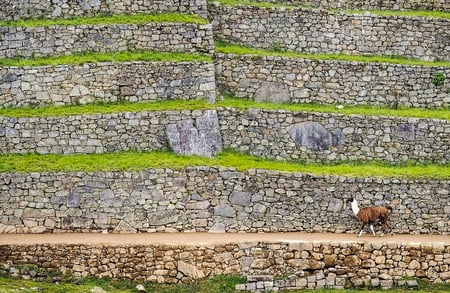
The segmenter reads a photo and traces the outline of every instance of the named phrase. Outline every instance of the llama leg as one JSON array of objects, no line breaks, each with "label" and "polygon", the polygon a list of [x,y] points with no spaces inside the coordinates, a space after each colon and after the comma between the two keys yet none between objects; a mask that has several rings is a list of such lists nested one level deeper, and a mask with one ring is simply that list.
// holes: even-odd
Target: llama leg
[{"label": "llama leg", "polygon": [[361,237],[364,231],[363,229],[364,229],[365,224],[362,225],[359,235],[357,236],[360,237]]},{"label": "llama leg", "polygon": [[374,228],[373,223],[372,223],[369,225],[373,236],[377,236],[376,235]]}]

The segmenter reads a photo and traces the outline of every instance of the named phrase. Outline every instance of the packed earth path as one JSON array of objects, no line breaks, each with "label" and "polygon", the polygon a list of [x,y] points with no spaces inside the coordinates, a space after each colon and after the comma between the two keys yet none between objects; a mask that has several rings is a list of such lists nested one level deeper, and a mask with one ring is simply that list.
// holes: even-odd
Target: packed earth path
[{"label": "packed earth path", "polygon": [[346,242],[353,243],[358,242],[381,243],[401,243],[436,244],[440,243],[445,244],[450,244],[450,235],[406,234],[386,235],[382,237],[378,236],[374,237],[369,234],[365,234],[361,237],[357,237],[357,234],[343,233],[308,233],[300,232],[278,233],[218,233],[185,232],[181,233],[131,233],[127,234],[83,233],[59,233],[37,234],[0,234],[0,245],[58,244],[139,244],[157,244],[190,245],[219,244],[234,243],[257,242],[261,241],[270,242]]}]

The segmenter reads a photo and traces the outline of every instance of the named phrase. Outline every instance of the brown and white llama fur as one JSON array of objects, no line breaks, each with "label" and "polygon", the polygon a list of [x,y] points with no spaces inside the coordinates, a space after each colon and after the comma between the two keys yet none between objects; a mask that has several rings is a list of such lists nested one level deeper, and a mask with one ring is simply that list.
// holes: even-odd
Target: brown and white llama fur
[{"label": "brown and white llama fur", "polygon": [[354,214],[359,221],[362,222],[362,226],[358,236],[359,238],[363,234],[365,225],[369,225],[371,231],[373,236],[377,236],[376,235],[374,227],[374,224],[380,223],[382,227],[383,231],[380,236],[383,236],[386,231],[386,227],[390,227],[388,223],[389,217],[392,212],[392,207],[388,206],[372,206],[361,208],[359,208],[358,203],[353,197],[347,201],[351,203],[351,207]]}]

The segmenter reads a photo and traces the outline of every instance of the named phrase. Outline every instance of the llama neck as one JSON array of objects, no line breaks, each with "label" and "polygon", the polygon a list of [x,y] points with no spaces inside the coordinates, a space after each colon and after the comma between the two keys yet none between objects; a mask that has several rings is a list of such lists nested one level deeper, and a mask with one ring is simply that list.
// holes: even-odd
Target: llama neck
[{"label": "llama neck", "polygon": [[359,210],[358,204],[356,200],[357,199],[353,199],[353,201],[351,203],[351,207],[354,214],[355,215],[357,215],[360,209]]}]

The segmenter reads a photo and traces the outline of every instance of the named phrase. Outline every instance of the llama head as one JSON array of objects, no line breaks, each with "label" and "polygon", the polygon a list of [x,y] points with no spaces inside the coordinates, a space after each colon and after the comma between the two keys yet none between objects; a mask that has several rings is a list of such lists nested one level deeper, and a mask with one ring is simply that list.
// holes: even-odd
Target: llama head
[{"label": "llama head", "polygon": [[352,197],[349,198],[349,200],[348,198],[346,202],[349,203],[353,202],[355,199]]}]

